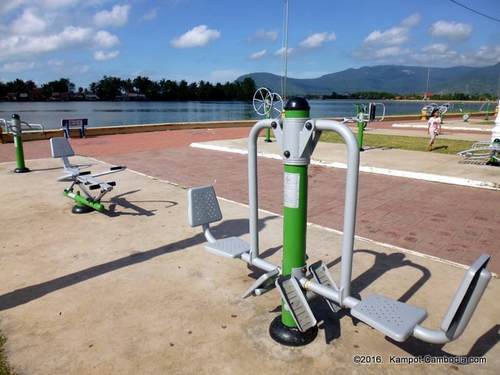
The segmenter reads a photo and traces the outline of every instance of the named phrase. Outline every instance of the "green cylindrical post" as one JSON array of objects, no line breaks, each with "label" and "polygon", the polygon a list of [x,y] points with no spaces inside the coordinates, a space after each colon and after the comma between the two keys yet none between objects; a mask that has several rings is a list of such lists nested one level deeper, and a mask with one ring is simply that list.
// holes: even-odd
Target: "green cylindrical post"
[{"label": "green cylindrical post", "polygon": [[[282,276],[292,275],[293,269],[304,268],[306,264],[306,235],[307,213],[308,169],[308,163],[304,163],[304,165],[290,164],[285,161],[284,166],[284,199],[283,249]],[[301,119],[304,123],[309,117],[309,108],[306,109],[286,110],[285,114],[284,129],[287,125],[287,119]],[[282,311],[281,320],[284,325],[288,327],[297,327],[291,313],[284,308],[284,303],[282,300]]]},{"label": "green cylindrical post", "polygon": [[[307,213],[308,172],[308,165],[290,165],[284,164],[285,182],[285,186],[288,185],[289,192],[284,193],[296,194],[296,197],[289,197],[297,202],[296,207],[290,207],[284,206],[283,245],[282,276],[291,275],[293,269],[306,267],[306,235]],[[282,302],[282,323],[289,327],[297,327],[291,313],[284,309],[284,302]],[[292,192],[291,189],[297,189],[297,192]]]},{"label": "green cylindrical post", "polygon": [[25,165],[24,153],[22,139],[22,134],[20,118],[18,114],[13,114],[11,122],[12,123],[14,143],[15,148],[16,160],[16,167],[14,171],[16,173],[25,173],[30,171]]},{"label": "green cylindrical post", "polygon": [[358,127],[357,134],[359,150],[364,152],[363,145],[363,140],[365,124],[362,117],[363,113],[361,106],[358,104],[356,104],[357,120],[357,129]]},{"label": "green cylindrical post", "polygon": [[266,130],[266,135],[265,142],[269,143],[272,142],[271,137],[271,131],[268,127]]},{"label": "green cylindrical post", "polygon": [[[283,254],[281,274],[280,279],[291,282],[303,278],[306,273],[306,241],[307,219],[308,177],[308,167],[313,149],[313,125],[309,122],[310,110],[308,102],[304,98],[297,97],[289,99],[285,106],[284,118],[280,126],[280,144],[283,153],[284,169],[283,236]],[[282,300],[281,315],[276,317],[271,323],[269,331],[272,338],[283,345],[292,346],[303,346],[313,341],[317,335],[318,329],[317,324],[306,329],[299,327],[302,318],[297,317],[297,323],[286,302]]]}]

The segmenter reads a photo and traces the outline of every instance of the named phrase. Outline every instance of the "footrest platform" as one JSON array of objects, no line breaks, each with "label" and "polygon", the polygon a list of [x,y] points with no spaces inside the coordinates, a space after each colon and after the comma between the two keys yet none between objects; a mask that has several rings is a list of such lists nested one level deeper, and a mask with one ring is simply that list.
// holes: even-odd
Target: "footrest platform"
[{"label": "footrest platform", "polygon": [[237,237],[227,237],[229,238],[220,239],[213,243],[207,243],[205,247],[206,250],[214,254],[230,258],[236,258],[241,256],[242,254],[250,251],[250,245],[243,240]]},{"label": "footrest platform", "polygon": [[317,322],[315,317],[309,305],[305,295],[297,280],[289,275],[287,276],[280,276],[276,281],[276,285],[292,316],[298,328],[302,333],[313,327],[316,326]]},{"label": "footrest platform", "polygon": [[378,295],[371,295],[359,303],[351,309],[351,315],[383,333],[393,339],[399,342],[405,341],[412,333],[415,326],[423,321],[427,316],[427,312],[423,309],[419,308],[388,298]]}]

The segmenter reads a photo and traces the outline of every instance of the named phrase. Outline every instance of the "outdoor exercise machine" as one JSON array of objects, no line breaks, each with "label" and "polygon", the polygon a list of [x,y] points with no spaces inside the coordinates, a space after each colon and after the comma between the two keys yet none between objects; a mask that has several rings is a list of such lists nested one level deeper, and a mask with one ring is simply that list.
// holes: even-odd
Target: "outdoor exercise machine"
[{"label": "outdoor exercise machine", "polygon": [[[375,103],[371,102],[367,104],[360,104],[362,103],[355,104],[357,116],[353,119],[357,122],[357,131],[358,145],[360,152],[364,151],[363,144],[364,132],[369,122],[378,121],[383,121],[385,117],[386,112],[386,108],[384,103]],[[378,107],[382,108],[382,115],[377,118],[376,113]]]},{"label": "outdoor exercise machine", "polygon": [[[354,133],[345,125],[335,121],[309,118],[309,105],[304,98],[292,98],[286,103],[284,119],[269,119],[258,121],[251,129],[248,142],[248,175],[250,244],[235,236],[216,240],[210,230],[210,224],[223,219],[213,186],[196,187],[188,190],[188,219],[192,227],[201,226],[207,241],[206,250],[215,254],[231,258],[238,258],[264,272],[242,296],[261,295],[276,286],[282,297],[281,315],[273,320],[269,329],[271,337],[281,344],[293,346],[306,345],[317,336],[317,321],[309,303],[306,292],[323,297],[332,310],[350,309],[351,315],[375,328],[395,340],[402,342],[412,336],[429,343],[441,344],[454,340],[460,336],[466,327],[491,277],[491,273],[485,268],[490,257],[482,254],[467,271],[438,329],[430,329],[421,325],[427,315],[426,310],[376,294],[360,300],[351,294],[351,287],[359,166],[359,150]],[[325,264],[320,261],[306,267],[306,249],[308,170],[311,156],[323,131],[331,131],[340,135],[346,144],[348,160],[346,181],[340,283],[338,287]],[[259,256],[257,160],[257,140],[260,132],[271,127],[283,154],[284,172],[283,244],[283,259],[280,267]]]},{"label": "outdoor exercise machine", "polygon": [[[72,182],[68,189],[64,189],[64,195],[75,201],[75,205],[72,209],[72,213],[79,214],[94,211],[103,212],[105,209],[101,201],[105,194],[111,191],[116,184],[115,182],[102,182],[96,178],[126,170],[126,166],[113,166],[107,171],[91,175],[91,171],[81,171],[79,167],[72,165],[69,161],[69,157],[74,156],[75,154],[68,140],[63,137],[50,138],[51,152],[53,158],[62,158],[65,175],[61,176],[57,181],[67,181]],[[75,192],[75,188],[80,189]],[[92,194],[93,190],[97,193]]]},{"label": "outdoor exercise machine", "polygon": [[26,173],[31,171],[26,167],[25,162],[23,145],[22,136],[23,130],[39,130],[44,131],[44,127],[40,124],[31,124],[21,120],[19,114],[13,114],[10,120],[0,119],[0,125],[7,134],[10,133],[13,137],[15,147],[16,161],[16,167],[14,170],[15,173]]},{"label": "outdoor exercise machine", "polygon": [[[253,102],[252,102],[254,110],[259,116],[264,116],[268,119],[275,118],[279,118],[283,110],[283,100],[279,94],[271,91],[265,87],[260,87],[262,88],[257,89],[253,97]],[[265,142],[272,143],[270,136],[271,132],[270,129],[266,129],[266,133]]]}]

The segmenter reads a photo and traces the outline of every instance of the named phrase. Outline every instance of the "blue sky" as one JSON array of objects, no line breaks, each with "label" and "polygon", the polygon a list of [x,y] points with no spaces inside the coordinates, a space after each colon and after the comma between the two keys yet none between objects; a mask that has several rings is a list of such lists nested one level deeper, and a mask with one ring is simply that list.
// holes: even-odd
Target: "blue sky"
[{"label": "blue sky", "polygon": [[[227,81],[248,72],[265,71],[280,74],[282,69],[283,0],[50,0],[0,0],[0,80],[19,78],[42,82],[67,76],[78,85],[84,86],[104,75],[131,77],[141,74],[156,79]],[[293,77],[314,77],[348,68],[382,64],[449,66],[463,65],[480,66],[495,64],[500,61],[500,24],[470,12],[446,0],[384,0],[374,1],[290,0],[289,39],[289,75]],[[500,4],[498,0],[460,0],[464,4],[500,19]]]}]

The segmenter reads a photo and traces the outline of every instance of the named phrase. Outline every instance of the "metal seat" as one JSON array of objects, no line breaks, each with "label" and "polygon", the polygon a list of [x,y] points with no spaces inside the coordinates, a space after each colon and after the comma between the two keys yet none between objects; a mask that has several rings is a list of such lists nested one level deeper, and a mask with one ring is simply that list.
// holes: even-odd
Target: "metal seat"
[{"label": "metal seat", "polygon": [[412,333],[416,325],[422,322],[427,316],[427,312],[423,309],[382,296],[374,294],[363,300],[351,309],[351,315],[368,324],[386,335],[399,342],[405,341]]},{"label": "metal seat", "polygon": [[222,220],[222,215],[213,186],[203,186],[201,187],[195,187],[188,190],[188,217],[189,223],[192,227],[203,226],[205,236],[208,242],[205,247],[208,252],[229,258],[236,258],[250,251],[250,245],[243,240],[237,237],[230,237],[218,240],[213,237],[209,225],[214,222]]}]

